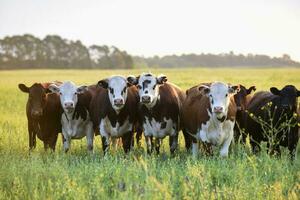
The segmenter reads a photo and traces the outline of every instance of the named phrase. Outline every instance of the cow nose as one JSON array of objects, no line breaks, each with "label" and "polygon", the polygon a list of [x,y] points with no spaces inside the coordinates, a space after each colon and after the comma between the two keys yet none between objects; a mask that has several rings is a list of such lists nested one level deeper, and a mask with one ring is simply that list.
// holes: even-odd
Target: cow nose
[{"label": "cow nose", "polygon": [[219,113],[223,111],[223,107],[219,106],[215,106],[214,108],[214,112]]},{"label": "cow nose", "polygon": [[72,102],[65,102],[64,105],[66,108],[73,108],[74,107],[74,103]]},{"label": "cow nose", "polygon": [[42,111],[32,111],[32,116],[38,117],[42,115]]},{"label": "cow nose", "polygon": [[142,96],[142,102],[145,103],[149,103],[151,99],[150,96]]},{"label": "cow nose", "polygon": [[114,99],[114,104],[118,106],[120,106],[124,104],[124,102],[122,98],[118,98],[120,99]]}]

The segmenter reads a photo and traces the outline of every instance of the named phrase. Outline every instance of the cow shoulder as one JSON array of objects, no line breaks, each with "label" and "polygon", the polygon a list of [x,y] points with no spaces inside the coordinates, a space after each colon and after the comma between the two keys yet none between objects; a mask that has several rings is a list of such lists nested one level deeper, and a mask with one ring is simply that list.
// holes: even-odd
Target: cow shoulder
[{"label": "cow shoulder", "polygon": [[203,95],[200,90],[199,92],[198,85],[197,87],[195,86],[190,89],[185,101],[184,100],[183,109],[183,115],[184,125],[191,133],[195,134],[197,130],[201,127],[202,124],[207,122],[210,118],[208,114],[208,111],[210,108],[209,98],[205,95]]},{"label": "cow shoulder", "polygon": [[230,98],[229,102],[227,115],[227,119],[233,121],[236,119],[237,107],[236,103],[235,102],[233,94]]}]

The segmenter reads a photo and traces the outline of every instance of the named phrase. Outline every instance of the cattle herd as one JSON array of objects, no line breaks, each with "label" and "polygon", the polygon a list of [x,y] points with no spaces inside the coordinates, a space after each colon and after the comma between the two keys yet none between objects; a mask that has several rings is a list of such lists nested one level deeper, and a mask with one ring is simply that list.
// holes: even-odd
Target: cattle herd
[{"label": "cattle herd", "polygon": [[[67,152],[71,147],[71,140],[86,137],[88,151],[93,151],[94,136],[100,135],[102,140],[102,146],[105,154],[112,147],[116,148],[117,144],[122,143],[123,148],[126,153],[132,149],[135,143],[139,145],[144,134],[148,154],[154,151],[159,154],[162,139],[169,135],[169,144],[171,155],[178,149],[178,135],[181,130],[185,140],[186,149],[196,156],[199,150],[206,154],[211,154],[218,149],[221,157],[227,157],[230,145],[234,139],[241,138],[241,142],[245,142],[246,135],[250,135],[250,142],[254,150],[265,140],[270,147],[268,136],[272,131],[266,132],[264,123],[272,123],[281,127],[289,121],[290,125],[276,133],[274,151],[280,154],[280,146],[288,147],[291,157],[294,157],[299,135],[297,120],[299,120],[299,111],[297,99],[300,93],[294,85],[287,85],[280,90],[274,87],[270,87],[270,92],[262,91],[250,94],[256,90],[255,85],[247,89],[242,85],[233,85],[220,82],[202,83],[184,91],[174,84],[168,82],[165,75],[156,76],[150,73],[144,73],[138,76],[112,76],[106,79],[100,80],[97,84],[88,86],[76,86],[72,81],[59,82],[35,83],[29,87],[23,84],[18,85],[20,90],[28,94],[28,99],[26,107],[26,112],[28,121],[29,149],[36,148],[36,135],[44,144],[44,148],[55,150],[58,134],[62,133],[64,151]],[[264,109],[268,104],[271,109]],[[261,120],[261,123],[253,117],[254,116]]]}]

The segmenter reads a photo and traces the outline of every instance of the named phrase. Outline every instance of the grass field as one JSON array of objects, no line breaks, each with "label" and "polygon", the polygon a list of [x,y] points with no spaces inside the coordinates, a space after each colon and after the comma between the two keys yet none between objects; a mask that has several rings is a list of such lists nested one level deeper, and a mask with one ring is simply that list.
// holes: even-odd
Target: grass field
[{"label": "grass field", "polygon": [[[229,158],[223,160],[217,156],[211,157],[200,157],[196,160],[189,154],[184,151],[182,134],[180,138],[180,150],[174,158],[170,157],[167,141],[165,139],[161,155],[147,156],[143,150],[136,149],[126,156],[121,149],[104,157],[101,148],[99,135],[95,141],[95,151],[93,155],[86,155],[86,140],[76,141],[72,144],[72,150],[67,154],[63,153],[61,138],[59,138],[56,153],[44,152],[41,140],[37,142],[38,146],[30,155],[28,151],[28,143],[27,122],[25,114],[26,94],[19,91],[17,86],[18,82],[30,85],[34,82],[39,82],[55,80],[71,80],[78,84],[92,84],[103,78],[113,74],[136,75],[146,70],[104,70],[30,70],[26,71],[0,71],[0,191],[0,199],[300,199],[300,165],[299,146],[297,159],[292,165],[285,150],[281,158],[268,157],[264,150],[258,155],[252,155],[248,148],[237,144],[232,148]],[[240,83],[248,87],[256,84],[258,90],[267,90],[272,86],[282,87],[287,84],[293,84],[300,90],[300,69],[289,68],[271,69],[257,69],[236,68],[232,69],[152,69],[152,73],[163,73],[167,75],[169,80],[186,89],[198,83],[217,80],[234,83]]]}]

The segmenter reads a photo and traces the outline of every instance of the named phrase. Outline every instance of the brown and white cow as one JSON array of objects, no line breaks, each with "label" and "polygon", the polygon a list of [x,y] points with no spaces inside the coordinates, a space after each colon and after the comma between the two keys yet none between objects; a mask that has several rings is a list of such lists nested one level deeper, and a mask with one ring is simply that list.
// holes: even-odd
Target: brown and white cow
[{"label": "brown and white cow", "polygon": [[[49,93],[51,92],[48,88],[51,83],[35,83],[30,87],[25,86],[27,85],[21,84],[17,85],[22,92],[28,93],[28,98],[26,108],[26,113],[28,121],[29,144],[29,148],[32,149],[36,147],[36,136],[43,141],[45,150],[49,147],[53,150],[55,150],[56,143],[58,135],[61,131],[61,126],[60,119],[62,111],[61,109],[59,97],[57,94]],[[60,84],[60,82],[56,82],[56,84]]]},{"label": "brown and white cow", "polygon": [[104,153],[108,151],[111,141],[114,147],[115,146],[118,138],[122,138],[123,148],[125,152],[129,151],[133,145],[133,137],[137,122],[137,110],[139,98],[137,88],[131,85],[127,80],[132,78],[130,77],[127,78],[122,76],[113,76],[99,81],[97,89],[95,95],[92,99],[90,106],[90,110],[91,116],[96,133],[100,133],[102,140],[102,144]]},{"label": "brown and white cow", "polygon": [[[180,115],[182,104],[185,98],[185,94],[180,88],[175,85],[171,83],[167,83],[167,77],[163,75],[157,76],[150,73],[144,73],[139,76],[128,81],[138,86],[141,105],[139,109],[140,124],[142,124],[146,141],[147,147],[147,152],[151,153],[153,149],[153,145],[155,145],[156,151],[158,154],[162,139],[169,135],[169,140],[170,150],[172,155],[177,148],[178,144],[178,132],[181,130]],[[153,136],[155,139],[155,144],[153,144]]]},{"label": "brown and white cow", "polygon": [[233,138],[233,131],[237,109],[237,107],[233,97],[239,86],[230,86],[227,84],[220,82],[215,82],[211,84],[200,85],[197,90],[194,87],[187,91],[187,97],[183,105],[182,113],[184,128],[191,136],[193,142],[192,147],[193,155],[196,156],[198,152],[198,140],[204,144],[215,146],[220,146],[220,155],[224,157],[228,156],[228,150]]},{"label": "brown and white cow", "polygon": [[48,87],[51,91],[60,95],[60,100],[63,111],[62,116],[61,114],[62,133],[64,137],[64,151],[67,152],[70,148],[72,138],[73,139],[80,139],[86,136],[87,142],[87,147],[88,151],[93,151],[93,146],[94,134],[92,120],[91,122],[89,111],[89,107],[92,95],[88,90],[88,86],[76,86],[73,82],[69,81],[65,81],[64,83],[60,85],[52,84]]}]

